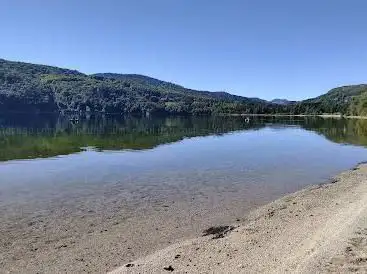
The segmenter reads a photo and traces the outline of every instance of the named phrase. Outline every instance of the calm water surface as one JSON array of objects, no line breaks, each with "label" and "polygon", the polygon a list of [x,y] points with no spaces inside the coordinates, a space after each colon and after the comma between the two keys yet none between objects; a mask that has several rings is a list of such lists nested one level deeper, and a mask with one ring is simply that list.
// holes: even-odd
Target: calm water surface
[{"label": "calm water surface", "polygon": [[315,118],[280,119],[268,118],[256,118],[247,123],[241,118],[210,117],[194,118],[128,118],[110,117],[82,119],[75,123],[66,118],[51,116],[26,117],[22,115],[14,115],[10,117],[2,117],[0,121],[0,171],[0,196],[2,203],[18,202],[23,198],[36,198],[51,199],[62,194],[75,196],[79,192],[83,193],[85,189],[99,190],[118,185],[120,190],[133,192],[139,189],[147,195],[165,196],[171,194],[179,195],[185,191],[198,192],[210,187],[224,192],[263,189],[263,195],[287,193],[309,184],[321,183],[343,170],[350,168],[359,162],[367,160],[367,151],[364,147],[367,136],[367,120],[342,120]]}]

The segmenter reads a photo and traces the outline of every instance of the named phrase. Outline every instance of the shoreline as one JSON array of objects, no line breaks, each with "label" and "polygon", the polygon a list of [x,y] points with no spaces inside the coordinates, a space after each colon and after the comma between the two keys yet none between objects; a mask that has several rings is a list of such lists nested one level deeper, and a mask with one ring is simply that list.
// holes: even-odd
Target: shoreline
[{"label": "shoreline", "polygon": [[333,180],[325,184],[310,186],[276,200],[249,213],[242,223],[233,225],[216,234],[196,238],[177,243],[147,256],[125,264],[110,273],[159,273],[173,271],[180,273],[323,273],[333,272],[342,273],[356,272],[364,274],[367,270],[367,163],[361,163],[356,167],[335,176]]},{"label": "shoreline", "polygon": [[[297,187],[281,193],[271,191],[258,183],[252,188],[238,189],[226,186],[227,192],[223,189],[209,187],[196,189],[177,187],[178,192],[167,192],[164,197],[149,196],[152,187],[136,189],[133,196],[126,196],[121,190],[131,189],[129,184],[104,186],[101,190],[92,184],[88,184],[88,191],[84,188],[60,189],[51,201],[40,195],[34,197],[31,201],[18,198],[14,200],[1,199],[0,210],[2,214],[0,245],[4,247],[0,253],[0,268],[9,273],[51,273],[60,271],[74,273],[105,273],[117,269],[117,273],[158,273],[166,271],[162,268],[172,266],[179,273],[209,273],[238,272],[245,271],[270,273],[267,269],[250,268],[252,263],[260,260],[264,255],[264,247],[269,242],[273,246],[267,246],[266,251],[278,246],[278,242],[272,242],[272,238],[279,239],[277,232],[287,236],[278,241],[291,244],[288,240],[295,235],[298,240],[298,227],[312,227],[314,223],[308,223],[302,214],[314,215],[310,221],[321,222],[331,217],[326,213],[336,211],[334,203],[317,204],[321,201],[330,201],[329,189],[338,184],[312,185],[305,188]],[[340,187],[330,194],[340,196],[350,193],[366,194],[367,190],[355,181]],[[357,196],[340,204],[346,205],[351,201],[363,201],[359,204],[354,204],[354,210],[348,212],[352,215],[367,204],[367,200]],[[343,172],[349,172],[367,182],[367,164],[361,164],[358,170]],[[280,257],[270,257],[280,251],[274,248],[272,253],[266,255],[266,262],[278,262]],[[281,247],[291,255],[297,247],[290,251],[288,245]],[[306,229],[302,237],[316,233]],[[364,261],[363,254],[353,260]],[[69,189],[73,191],[75,199],[68,194]],[[210,236],[201,237],[205,229]],[[134,266],[127,268],[125,264],[133,262]],[[200,265],[201,260],[210,265]],[[253,258],[246,262],[243,257]],[[283,269],[278,269],[278,273],[284,273]],[[3,193],[13,194],[5,189]],[[334,226],[344,222],[339,220]],[[264,260],[258,265],[265,265]],[[232,267],[242,265],[239,269]],[[310,209],[318,211],[311,213]],[[357,238],[352,236],[343,238]]]},{"label": "shoreline", "polygon": [[324,118],[351,119],[367,119],[367,116],[352,116],[348,115],[330,114],[221,114],[222,116],[235,117],[317,117]]},{"label": "shoreline", "polygon": [[[206,114],[202,115],[188,114],[181,115],[173,114],[168,114],[153,116],[154,117],[191,117],[214,116],[237,117],[300,117],[313,117],[330,118],[361,119],[367,119],[367,116],[351,115],[329,114],[286,114],[278,113],[271,114],[235,113],[215,113],[211,114]],[[80,117],[89,115],[100,116],[117,116],[130,117],[144,118],[148,117],[144,115],[137,115],[137,116],[130,114],[124,114],[116,112],[109,113],[99,112],[82,113],[76,112],[69,113],[55,112],[27,112],[18,111],[14,112],[0,112],[0,115],[52,115],[65,117],[74,116]],[[70,121],[74,121],[73,117]]]}]

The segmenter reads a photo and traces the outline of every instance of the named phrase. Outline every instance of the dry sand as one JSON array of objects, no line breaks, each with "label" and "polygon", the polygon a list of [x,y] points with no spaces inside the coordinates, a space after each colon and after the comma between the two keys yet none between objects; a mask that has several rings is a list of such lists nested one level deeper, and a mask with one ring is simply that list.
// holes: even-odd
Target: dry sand
[{"label": "dry sand", "polygon": [[254,211],[239,225],[233,225],[233,230],[227,228],[224,232],[197,238],[175,244],[152,254],[129,263],[117,269],[112,273],[165,273],[169,272],[180,273],[330,273],[367,273],[367,164],[362,164],[353,170],[342,173],[329,184],[309,187],[303,190],[287,196]]}]

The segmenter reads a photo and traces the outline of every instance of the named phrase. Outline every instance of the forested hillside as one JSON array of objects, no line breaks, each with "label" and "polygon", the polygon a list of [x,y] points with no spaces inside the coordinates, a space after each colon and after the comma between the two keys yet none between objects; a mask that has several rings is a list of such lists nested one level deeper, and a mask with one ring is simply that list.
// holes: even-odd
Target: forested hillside
[{"label": "forested hillside", "polygon": [[8,61],[0,58],[0,112],[47,112],[78,113],[95,112],[148,115],[153,114],[172,114],[185,115],[218,114],[309,114],[336,113],[354,115],[367,115],[367,85],[359,85],[336,88],[319,97],[298,102],[283,100],[275,100],[270,102],[256,98],[250,98],[234,95],[224,92],[213,92],[188,89],[178,85],[141,75],[104,73],[89,75],[84,74],[77,71],[42,65]]},{"label": "forested hillside", "polygon": [[224,92],[212,92],[187,89],[181,86],[140,75],[104,74],[87,75],[76,71],[47,66],[0,60],[0,111],[45,112],[96,112],[134,114],[204,114],[227,113],[277,112],[279,107],[262,100],[232,95]]},{"label": "forested hillside", "polygon": [[367,85],[350,85],[352,86],[347,86],[335,88],[331,90],[325,94],[314,98],[305,100],[294,105],[294,111],[297,113],[303,113],[308,114],[339,113],[345,115],[367,115]]}]

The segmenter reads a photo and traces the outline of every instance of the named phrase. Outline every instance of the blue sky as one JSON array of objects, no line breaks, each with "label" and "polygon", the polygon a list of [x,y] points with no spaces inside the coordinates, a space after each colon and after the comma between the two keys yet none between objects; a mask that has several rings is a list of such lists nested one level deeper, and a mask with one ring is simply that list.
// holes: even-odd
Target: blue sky
[{"label": "blue sky", "polygon": [[214,91],[223,90],[248,97],[301,99],[319,95],[336,86],[367,82],[367,23],[366,19],[367,1],[363,0],[218,0],[64,0],[1,0],[0,27],[1,31],[0,58],[46,64],[76,69],[86,73],[105,72],[138,73],[177,83],[191,88]]}]

